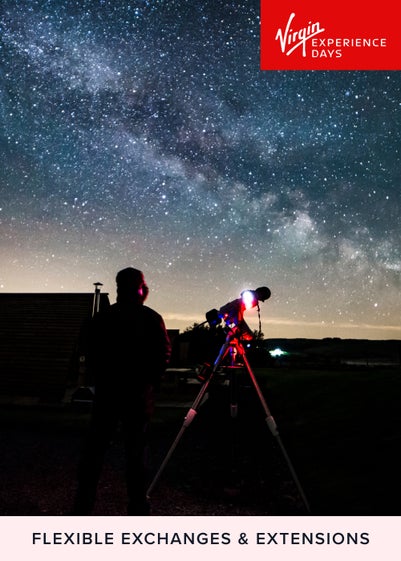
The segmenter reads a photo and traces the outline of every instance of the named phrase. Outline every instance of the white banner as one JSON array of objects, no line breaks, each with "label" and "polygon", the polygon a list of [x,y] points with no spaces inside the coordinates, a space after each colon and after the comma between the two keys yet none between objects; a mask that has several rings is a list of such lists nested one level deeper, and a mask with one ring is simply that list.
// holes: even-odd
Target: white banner
[{"label": "white banner", "polygon": [[399,537],[401,532],[401,517],[257,517],[22,517],[5,517],[0,520],[1,555],[3,559],[28,559],[32,561],[76,561],[92,559],[101,560],[146,560],[181,561],[190,555],[191,561],[205,560],[205,555],[212,559],[240,555],[253,560],[286,561],[290,560],[305,561],[380,561],[399,561],[401,554]]}]

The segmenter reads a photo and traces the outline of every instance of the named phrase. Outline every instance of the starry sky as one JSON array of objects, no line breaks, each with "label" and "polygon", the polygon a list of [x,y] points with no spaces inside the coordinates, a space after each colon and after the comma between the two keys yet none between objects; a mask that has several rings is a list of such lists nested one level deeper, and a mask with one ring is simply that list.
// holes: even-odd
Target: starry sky
[{"label": "starry sky", "polygon": [[[97,280],[115,301],[115,272],[128,265],[143,269],[151,291],[147,303],[162,314],[169,328],[183,328],[204,320],[206,312],[238,297],[242,289],[269,286],[273,296],[261,305],[262,330],[266,337],[344,337],[378,339],[401,338],[401,253],[400,202],[401,72],[312,72],[259,71],[259,1],[173,0],[2,0],[0,11],[0,292],[91,292]],[[257,327],[257,313],[253,310],[245,313],[249,325]]]}]

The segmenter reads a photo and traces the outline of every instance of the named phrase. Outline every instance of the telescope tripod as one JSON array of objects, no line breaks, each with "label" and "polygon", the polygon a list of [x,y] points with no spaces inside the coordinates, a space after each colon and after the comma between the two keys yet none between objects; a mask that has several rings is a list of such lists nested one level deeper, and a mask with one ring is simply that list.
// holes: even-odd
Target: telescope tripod
[{"label": "telescope tripod", "polygon": [[[224,359],[231,353],[231,364],[234,369],[238,359],[242,361],[245,369],[251,380],[254,388],[265,413],[265,420],[268,427],[272,434],[275,438],[280,448],[297,489],[307,512],[311,511],[306,497],[294,468],[282,441],[275,421],[268,407],[258,383],[248,361],[243,344],[240,339],[240,335],[237,335],[238,328],[229,328],[226,338],[214,363],[210,374],[206,377],[200,390],[192,405],[185,416],[183,424],[152,481],[147,491],[147,496],[150,497],[153,490],[176,448],[185,431],[189,427],[196,416],[211,382],[215,376]],[[231,388],[231,416],[236,418],[237,412],[237,405],[233,388]],[[230,384],[234,381],[231,378]]]}]

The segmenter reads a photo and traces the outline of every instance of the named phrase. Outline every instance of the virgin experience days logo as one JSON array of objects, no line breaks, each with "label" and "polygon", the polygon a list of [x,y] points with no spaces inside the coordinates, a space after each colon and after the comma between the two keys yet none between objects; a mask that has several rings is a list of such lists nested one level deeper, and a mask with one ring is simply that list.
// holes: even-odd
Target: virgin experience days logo
[{"label": "virgin experience days logo", "polygon": [[280,42],[281,52],[287,56],[291,55],[297,48],[302,47],[302,57],[307,57],[307,50],[306,45],[309,40],[312,47],[309,51],[313,59],[319,57],[326,58],[342,58],[344,49],[352,48],[356,49],[365,48],[387,48],[387,41],[386,37],[334,37],[316,39],[316,36],[326,31],[320,27],[320,22],[308,22],[308,26],[295,31],[291,27],[292,22],[295,17],[295,13],[291,13],[284,32],[280,27],[278,30],[275,39]]},{"label": "virgin experience days logo", "polygon": [[291,27],[292,22],[295,17],[295,13],[290,14],[284,33],[281,28],[278,29],[275,40],[279,40],[282,53],[288,56],[292,54],[297,48],[302,47],[302,56],[306,57],[307,53],[306,46],[307,42],[316,36],[325,31],[325,29],[320,27],[320,23],[318,22],[313,23],[309,22],[308,26],[302,28],[297,31],[293,31]]},{"label": "virgin experience days logo", "polygon": [[379,11],[366,4],[366,0],[336,0],[336,5],[322,3],[321,0],[282,0],[278,3],[273,0],[260,0],[261,14],[261,38],[260,61],[262,70],[401,70],[401,43],[398,26],[398,20],[394,16],[394,6],[398,5],[399,0],[381,0]]}]

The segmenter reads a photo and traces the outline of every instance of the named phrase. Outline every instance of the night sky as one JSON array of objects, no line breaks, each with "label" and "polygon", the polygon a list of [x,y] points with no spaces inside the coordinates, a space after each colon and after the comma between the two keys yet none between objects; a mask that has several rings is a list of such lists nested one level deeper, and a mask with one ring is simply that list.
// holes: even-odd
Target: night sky
[{"label": "night sky", "polygon": [[[60,1],[2,0],[0,10],[0,291],[5,292],[91,292],[97,280],[115,301],[115,272],[129,264],[143,270],[151,292],[147,303],[163,315],[169,328],[182,328],[204,320],[206,312],[238,297],[243,289],[268,285],[273,296],[260,306],[264,337],[306,337],[401,338],[401,247],[400,206],[401,72],[263,72],[259,70],[259,2],[214,0]],[[255,309],[245,315],[252,327],[257,318]]]}]

